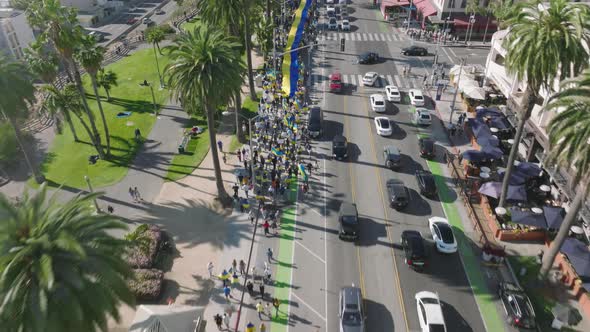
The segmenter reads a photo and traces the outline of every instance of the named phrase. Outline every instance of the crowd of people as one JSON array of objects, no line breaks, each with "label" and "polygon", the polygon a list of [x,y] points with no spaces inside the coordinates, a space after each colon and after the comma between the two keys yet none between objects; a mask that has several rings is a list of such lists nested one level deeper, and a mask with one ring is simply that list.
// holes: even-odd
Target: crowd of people
[{"label": "crowd of people", "polygon": [[[290,61],[298,61],[298,77],[296,87],[287,92],[284,85],[286,77],[277,69],[282,68],[283,55],[267,58],[263,67],[262,78],[262,95],[259,101],[257,115],[251,126],[245,120],[242,126],[251,137],[251,146],[241,148],[235,152],[243,168],[236,171],[236,182],[232,187],[237,210],[248,214],[252,224],[257,222],[263,227],[265,236],[277,236],[280,228],[280,206],[291,202],[294,197],[288,193],[299,190],[304,196],[309,189],[309,177],[314,167],[311,142],[306,128],[308,109],[306,82],[308,76],[302,55],[306,52],[300,52]],[[279,312],[280,300],[265,296],[265,287],[273,284],[271,264],[275,263],[272,248],[266,250],[268,260],[264,262],[264,270],[255,263],[249,271],[245,271],[243,260],[238,266],[231,266],[219,275],[225,295],[229,302],[232,297],[232,287],[239,285],[239,277],[248,278],[246,289],[254,302],[260,319],[259,331],[265,331],[267,327],[264,321],[264,315],[271,319],[269,302],[275,307],[275,317]],[[294,0],[287,3],[287,12],[275,17],[275,30],[274,47],[278,54],[283,54],[287,46],[286,42],[295,11],[301,0]],[[310,7],[299,47],[315,41],[317,36],[316,25],[318,12],[315,1]],[[228,327],[229,318],[217,314],[214,319],[220,331],[224,325]],[[256,331],[256,326],[251,322],[246,322],[246,331]],[[256,283],[261,295],[257,302],[258,292],[254,291]]]}]

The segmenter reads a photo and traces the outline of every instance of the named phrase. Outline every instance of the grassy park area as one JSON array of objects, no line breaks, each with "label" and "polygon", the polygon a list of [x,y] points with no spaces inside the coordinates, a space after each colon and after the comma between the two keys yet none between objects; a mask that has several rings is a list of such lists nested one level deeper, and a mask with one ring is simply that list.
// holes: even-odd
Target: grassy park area
[{"label": "grassy park area", "polygon": [[[152,129],[156,119],[153,115],[154,110],[150,88],[138,85],[145,80],[154,84],[154,91],[157,107],[167,101],[169,94],[169,90],[160,90],[158,86],[158,76],[155,65],[153,52],[151,48],[136,52],[132,55],[106,67],[105,70],[111,70],[117,74],[119,86],[111,89],[111,101],[107,103],[104,89],[99,91],[102,97],[102,104],[109,128],[111,139],[111,159],[107,161],[100,160],[94,165],[88,164],[88,157],[97,154],[80,122],[74,121],[75,127],[81,142],[74,142],[72,134],[64,124],[64,133],[56,137],[50,150],[42,166],[42,170],[49,184],[55,186],[63,186],[81,188],[86,186],[84,176],[88,175],[92,180],[93,185],[98,188],[110,185],[120,181],[126,174],[129,166],[141,145],[134,138],[134,130],[138,127],[145,138]],[[88,103],[95,115],[97,128],[102,135],[103,146],[105,144],[104,133],[97,104],[93,93],[88,93]],[[118,112],[132,112],[131,116],[117,119]],[[168,61],[166,57],[159,56],[160,68],[164,67]],[[88,92],[92,91],[88,76],[83,77]]]},{"label": "grassy park area", "polygon": [[185,154],[176,154],[172,160],[165,178],[168,181],[176,181],[191,174],[201,163],[209,151],[209,134],[207,131],[207,126],[206,119],[200,118],[192,117],[186,128],[191,128],[194,126],[198,126],[204,128],[204,132],[198,135],[198,137],[190,139],[190,140],[185,148]]}]

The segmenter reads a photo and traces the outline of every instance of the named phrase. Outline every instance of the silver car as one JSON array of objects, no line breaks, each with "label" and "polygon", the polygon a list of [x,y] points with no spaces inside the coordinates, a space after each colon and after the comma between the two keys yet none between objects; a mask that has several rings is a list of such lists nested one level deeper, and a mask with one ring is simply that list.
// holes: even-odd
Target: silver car
[{"label": "silver car", "polygon": [[350,287],[343,287],[340,292],[339,301],[339,310],[340,332],[365,332],[365,326],[364,321],[365,321],[362,296],[360,288],[354,286],[354,284]]}]

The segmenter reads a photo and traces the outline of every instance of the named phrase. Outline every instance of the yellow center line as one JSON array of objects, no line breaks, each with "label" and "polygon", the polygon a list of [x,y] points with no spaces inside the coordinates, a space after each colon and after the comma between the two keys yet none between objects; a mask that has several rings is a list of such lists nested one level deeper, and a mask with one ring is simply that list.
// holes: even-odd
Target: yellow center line
[{"label": "yellow center line", "polygon": [[[406,313],[405,308],[400,281],[400,277],[397,265],[395,253],[393,246],[394,242],[391,233],[389,225],[385,225],[386,232],[388,240],[392,245],[390,246],[390,250],[393,260],[393,264],[396,275],[396,284],[398,291],[398,296],[401,306],[402,315],[404,319],[405,326],[407,331],[409,331],[409,326]],[[374,167],[375,172],[377,176],[378,183],[377,187],[378,187],[380,193],[380,197],[384,213],[385,219],[387,222],[389,219],[388,210],[389,204],[385,204],[384,197],[385,197],[383,189],[383,181],[381,176],[379,167]],[[375,164],[377,165],[379,163],[376,152],[374,135],[373,135],[371,122],[370,119],[367,123],[368,127],[368,131],[370,136],[371,147]],[[365,113],[371,118],[366,101],[364,104]],[[364,87],[365,86],[361,85],[361,91],[364,92]]]},{"label": "yellow center line", "polygon": [[[361,263],[360,251],[360,247],[356,244],[357,262],[358,263],[360,286],[362,294],[364,298],[366,294],[365,287],[364,276]],[[355,203],[356,201],[356,190],[355,179],[353,173],[352,163],[348,161],[349,179],[350,177],[352,202]],[[344,136],[349,138],[349,122],[347,112],[347,97],[348,96],[344,95],[343,111],[344,117]]]}]

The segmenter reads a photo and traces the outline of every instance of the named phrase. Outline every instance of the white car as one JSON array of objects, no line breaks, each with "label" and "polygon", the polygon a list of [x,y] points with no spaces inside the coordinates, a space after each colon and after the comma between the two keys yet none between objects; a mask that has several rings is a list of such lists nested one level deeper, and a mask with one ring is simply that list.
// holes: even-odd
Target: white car
[{"label": "white car", "polygon": [[348,19],[343,19],[340,26],[342,31],[350,31],[350,23]]},{"label": "white car", "polygon": [[370,102],[372,110],[379,113],[387,111],[386,110],[386,106],[385,101],[383,95],[379,94],[372,94],[370,97]]},{"label": "white car", "polygon": [[326,15],[329,16],[331,16],[327,13],[332,12],[335,16],[336,11],[335,6],[331,5],[327,5],[326,8]]},{"label": "white car", "polygon": [[396,86],[392,85],[389,85],[385,87],[385,88],[387,99],[388,101],[393,102],[401,102],[401,94],[399,90]]},{"label": "white car", "polygon": [[409,95],[411,104],[417,106],[424,106],[425,100],[421,90],[415,89],[410,89],[408,95]]},{"label": "white car", "polygon": [[337,19],[335,17],[331,17],[329,20],[328,25],[328,29],[331,30],[337,30],[338,26]]},{"label": "white car", "polygon": [[335,0],[326,0],[326,4],[334,4],[335,2]]},{"label": "white car", "polygon": [[439,298],[437,294],[429,291],[422,291],[415,294],[418,316],[421,329],[422,332],[445,332],[447,331]]},{"label": "white car", "polygon": [[447,219],[440,217],[429,217],[429,228],[431,232],[437,251],[444,253],[455,253],[457,250],[457,243],[452,228]]},{"label": "white car", "polygon": [[368,72],[364,75],[363,80],[363,85],[368,86],[374,86],[379,77],[378,73],[374,72]]},{"label": "white car", "polygon": [[416,108],[416,110],[414,114],[414,122],[418,125],[423,125],[427,126],[431,125],[432,121],[432,118],[429,110],[425,108]]},{"label": "white car", "polygon": [[377,132],[378,135],[385,136],[389,136],[393,134],[392,126],[388,117],[375,117],[374,120]]}]

